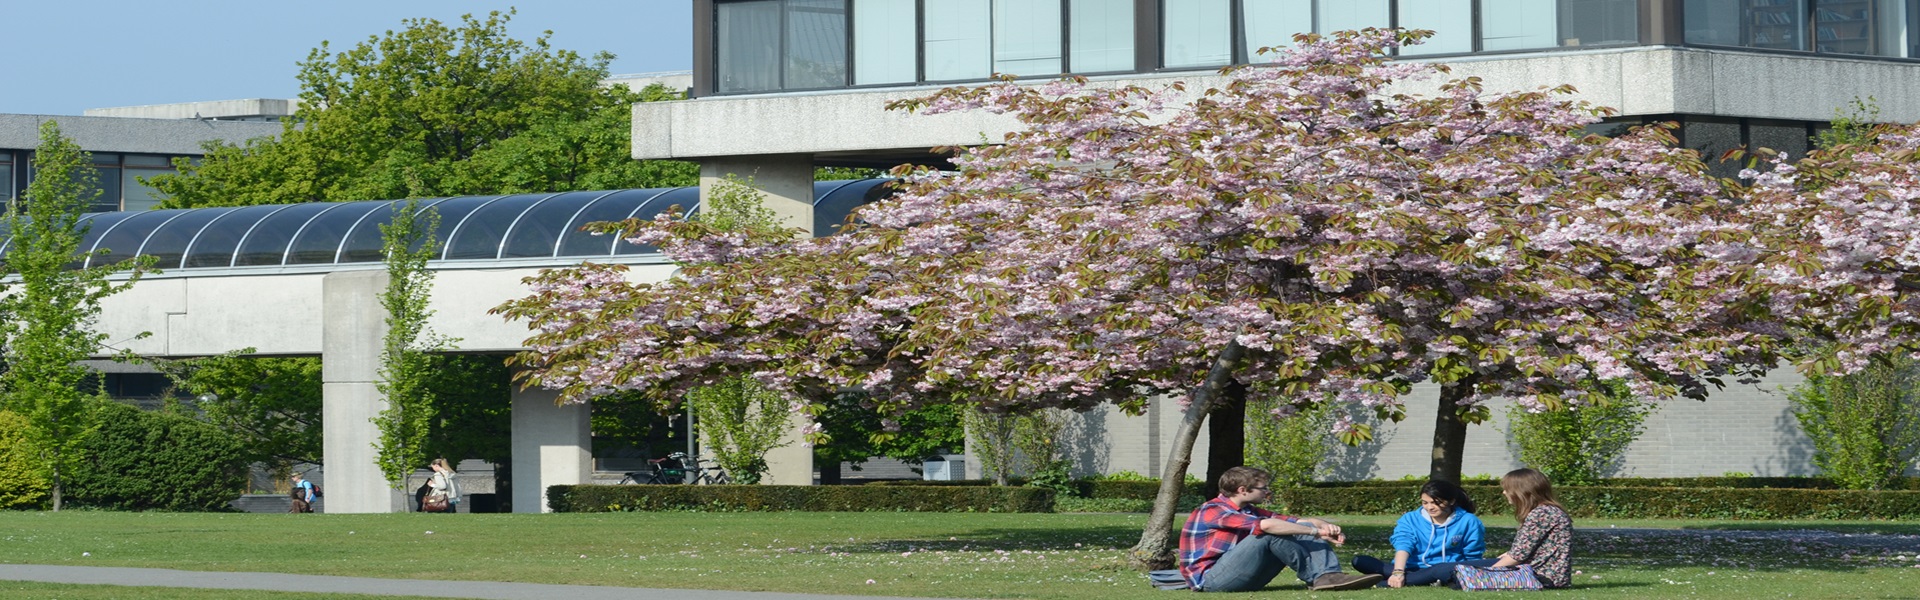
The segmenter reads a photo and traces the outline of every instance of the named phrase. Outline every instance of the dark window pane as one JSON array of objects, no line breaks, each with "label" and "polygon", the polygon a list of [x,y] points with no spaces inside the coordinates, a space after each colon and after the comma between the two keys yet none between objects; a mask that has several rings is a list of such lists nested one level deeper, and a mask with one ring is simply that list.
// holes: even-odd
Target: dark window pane
[{"label": "dark window pane", "polygon": [[88,211],[93,212],[108,212],[121,210],[121,170],[117,167],[96,167],[96,189],[100,192],[91,198]]},{"label": "dark window pane", "polygon": [[222,215],[238,209],[234,208],[209,208],[190,210],[160,226],[147,239],[139,253],[155,256],[156,266],[164,270],[181,267],[187,247],[208,223]]},{"label": "dark window pane", "polygon": [[116,166],[120,164],[121,155],[116,153],[90,153],[91,163],[97,166],[104,165],[112,165]]},{"label": "dark window pane", "polygon": [[788,0],[786,51],[785,89],[807,89],[845,86],[848,82],[846,49],[847,39],[846,0]]},{"label": "dark window pane", "polygon": [[1717,177],[1735,177],[1742,166],[1742,161],[1720,161],[1719,158],[1727,151],[1742,145],[1741,128],[1738,122],[1689,118],[1683,125],[1683,142],[1686,147],[1699,151],[1708,165],[1710,173]]},{"label": "dark window pane", "polygon": [[183,266],[187,268],[212,267],[227,267],[232,265],[236,248],[248,231],[261,220],[284,207],[275,205],[240,208],[220,216],[208,225],[190,245]]},{"label": "dark window pane", "polygon": [[585,207],[596,199],[605,196],[607,192],[568,192],[543,201],[526,211],[508,233],[506,243],[500,258],[547,257],[554,256],[557,244],[568,222]]},{"label": "dark window pane", "polygon": [[1806,5],[1804,0],[1688,0],[1684,6],[1685,39],[1688,43],[1721,45],[1790,50],[1806,50]]},{"label": "dark window pane", "polygon": [[442,227],[454,227],[448,231],[449,239],[443,258],[449,260],[472,259],[495,259],[499,257],[504,236],[509,226],[530,207],[550,195],[532,195],[528,194],[505,197],[480,207],[456,225],[448,221],[442,221]]},{"label": "dark window pane", "polygon": [[108,252],[105,254],[97,254],[90,260],[89,265],[103,265],[116,263],[135,257],[154,230],[185,211],[142,211],[126,213],[132,216],[113,225],[109,231],[103,232],[96,250]]},{"label": "dark window pane", "polygon": [[291,205],[262,219],[242,240],[235,254],[234,266],[282,265],[285,259],[289,243],[298,230],[314,216],[336,205],[328,203],[310,203]]},{"label": "dark window pane", "polygon": [[312,218],[298,234],[289,247],[285,264],[334,264],[344,236],[371,211],[388,206],[388,201],[370,201],[341,204],[330,210]]},{"label": "dark window pane", "polygon": [[[97,248],[101,247],[99,243],[105,235],[111,232],[113,228],[122,221],[144,213],[109,212],[86,215],[77,223],[75,227],[86,226],[86,232],[77,248],[79,253],[87,253]],[[75,260],[69,267],[76,268],[83,266],[82,261]]]},{"label": "dark window pane", "polygon": [[1791,159],[1803,158],[1809,150],[1807,128],[1802,123],[1767,121],[1752,121],[1749,125],[1749,145],[1754,148],[1768,148],[1784,153]]},{"label": "dark window pane", "polygon": [[815,184],[815,195],[813,236],[825,237],[839,232],[841,227],[847,223],[851,214],[858,208],[894,193],[891,179],[869,179],[849,182],[824,182]]},{"label": "dark window pane", "polygon": [[1170,68],[1189,68],[1227,65],[1232,59],[1230,20],[1230,0],[1164,0],[1163,47],[1163,66]]},{"label": "dark window pane", "polygon": [[171,168],[170,156],[161,155],[128,154],[124,156],[124,161],[127,166],[137,166]]},{"label": "dark window pane", "polygon": [[925,39],[924,46],[926,79],[930,81],[945,81],[987,78],[991,73],[991,14],[988,0],[943,0],[924,4],[925,11],[924,20]]},{"label": "dark window pane", "polygon": [[[1635,44],[1639,43],[1638,22],[1638,0],[1559,0],[1560,44],[1566,46],[1585,46]],[[1528,0],[1512,0],[1517,3],[1524,3]]]},{"label": "dark window pane", "polygon": [[169,169],[125,168],[123,178],[123,200],[122,205],[124,210],[133,211],[150,210],[162,200],[163,194],[156,188],[140,182],[139,178],[150,178],[160,175],[174,173]]},{"label": "dark window pane", "polygon": [[7,164],[0,164],[0,201],[5,201],[10,200],[13,196],[12,166]]},{"label": "dark window pane", "polygon": [[1071,0],[1069,37],[1070,43],[1069,65],[1072,71],[1079,73],[1091,73],[1135,70],[1134,39],[1134,3],[1130,0]]},{"label": "dark window pane", "polygon": [[[381,227],[391,224],[396,210],[402,205],[402,201],[382,201],[352,228],[345,236],[335,263],[380,262],[384,257],[384,241]],[[449,228],[479,205],[494,198],[489,196],[422,200],[420,204],[421,210],[440,215],[441,220],[434,232],[434,239],[443,253]]]},{"label": "dark window pane", "polygon": [[[698,210],[688,210],[698,206],[699,199],[699,189],[695,186],[675,189],[652,199],[637,208],[630,217],[641,219],[651,219],[677,205],[684,211],[692,213]],[[614,254],[621,255],[647,254],[657,252],[657,248],[649,245],[635,245],[624,239],[620,239],[614,248]]]},{"label": "dark window pane", "polygon": [[779,55],[781,7],[778,1],[765,1],[720,3],[716,5],[716,87],[721,93],[780,90],[780,64]]},{"label": "dark window pane", "polygon": [[915,38],[917,25],[916,0],[854,0],[854,83],[860,85],[914,82],[917,75],[916,46]]},{"label": "dark window pane", "polygon": [[1061,0],[993,0],[993,72],[1020,76],[1057,75],[1063,72],[1061,57],[1062,41]]},{"label": "dark window pane", "polygon": [[[593,201],[572,218],[565,227],[558,256],[606,256],[611,254],[615,239],[607,235],[598,235],[580,230],[589,223],[620,221],[629,217],[635,209],[649,201],[681,188],[655,188],[619,191]],[[682,210],[691,209],[694,202],[683,202]]]}]

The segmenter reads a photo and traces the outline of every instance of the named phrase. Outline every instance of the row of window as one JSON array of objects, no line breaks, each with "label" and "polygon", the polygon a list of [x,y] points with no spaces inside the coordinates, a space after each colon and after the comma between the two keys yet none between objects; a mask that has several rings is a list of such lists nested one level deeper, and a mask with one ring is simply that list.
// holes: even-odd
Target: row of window
[{"label": "row of window", "polygon": [[[158,204],[163,197],[157,190],[139,180],[176,172],[171,161],[177,156],[165,155],[121,153],[92,153],[92,165],[96,172],[99,195],[93,199],[88,209],[89,213],[125,210],[148,210]],[[31,151],[0,150],[0,203],[22,196],[34,177]]]},{"label": "row of window", "polygon": [[[996,74],[1043,77],[1067,73],[1093,74],[1205,68],[1260,61],[1259,48],[1288,46],[1294,33],[1385,27],[1433,30],[1436,35],[1400,54],[1418,56],[1639,44],[1641,39],[1639,0],[1160,0],[1156,3],[1133,0],[715,0],[713,92],[728,94],[987,80]],[[1682,24],[1684,44],[1920,59],[1920,0],[1683,0],[1665,5]],[[1135,14],[1140,6],[1152,6],[1157,14]],[[1139,53],[1143,39],[1158,46]],[[1156,30],[1143,38],[1135,34],[1143,27]]]}]

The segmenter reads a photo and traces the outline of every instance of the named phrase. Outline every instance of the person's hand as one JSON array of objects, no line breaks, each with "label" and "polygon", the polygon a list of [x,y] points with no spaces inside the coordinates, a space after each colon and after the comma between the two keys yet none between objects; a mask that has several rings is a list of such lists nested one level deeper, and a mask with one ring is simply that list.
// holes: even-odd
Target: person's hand
[{"label": "person's hand", "polygon": [[1392,588],[1400,588],[1404,587],[1405,577],[1404,573],[1393,573],[1387,580],[1388,585]]},{"label": "person's hand", "polygon": [[1316,525],[1316,536],[1328,541],[1336,545],[1343,545],[1346,539],[1342,530],[1339,526],[1331,523],[1321,522]]}]

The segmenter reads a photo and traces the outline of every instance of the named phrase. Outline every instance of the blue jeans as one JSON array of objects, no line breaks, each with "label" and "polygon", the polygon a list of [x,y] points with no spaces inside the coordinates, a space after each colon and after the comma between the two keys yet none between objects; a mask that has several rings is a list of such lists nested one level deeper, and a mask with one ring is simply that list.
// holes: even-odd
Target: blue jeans
[{"label": "blue jeans", "polygon": [[[1487,567],[1497,562],[1498,558],[1489,558],[1465,561],[1438,563],[1416,570],[1408,570],[1402,585],[1409,587],[1415,586],[1438,585],[1452,586],[1455,575],[1454,566],[1463,564],[1480,567]],[[1365,574],[1375,574],[1391,578],[1392,563],[1367,555],[1359,555],[1352,561],[1356,571]],[[1388,586],[1384,580],[1380,585]]]},{"label": "blue jeans", "polygon": [[1301,581],[1310,583],[1322,575],[1339,571],[1339,562],[1330,544],[1309,535],[1282,536],[1261,535],[1243,539],[1233,546],[1201,575],[1202,592],[1230,592],[1258,590],[1266,586],[1285,568],[1293,568]]}]

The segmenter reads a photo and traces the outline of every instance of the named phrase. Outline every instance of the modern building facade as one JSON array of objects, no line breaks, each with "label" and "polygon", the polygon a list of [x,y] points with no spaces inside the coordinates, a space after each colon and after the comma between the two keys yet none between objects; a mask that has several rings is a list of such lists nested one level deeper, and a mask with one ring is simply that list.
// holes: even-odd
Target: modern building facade
[{"label": "modern building facade", "polygon": [[140,179],[175,172],[175,159],[197,160],[204,152],[204,144],[211,141],[241,142],[251,138],[277,136],[281,131],[280,123],[87,116],[64,116],[0,114],[0,202],[19,198],[33,178],[33,151],[39,144],[39,126],[46,121],[56,122],[67,137],[92,154],[93,166],[97,170],[100,195],[93,201],[92,211],[145,210],[160,202],[159,194]]},{"label": "modern building facade", "polygon": [[[694,0],[692,99],[634,106],[634,158],[699,160],[704,183],[729,175],[750,175],[780,199],[773,206],[797,225],[807,222],[808,175],[815,165],[886,167],[905,162],[942,164],[932,148],[990,143],[1018,126],[1011,118],[982,113],[917,116],[884,109],[889,101],[925,96],[942,86],[984,82],[1001,73],[1041,83],[1071,73],[1101,85],[1185,83],[1193,93],[1224,83],[1219,67],[1261,61],[1261,48],[1289,46],[1293,34],[1385,26],[1433,30],[1427,43],[1400,50],[1401,59],[1448,63],[1455,77],[1480,77],[1489,90],[1523,90],[1570,83],[1582,99],[1619,111],[1602,129],[1649,121],[1677,121],[1681,143],[1711,156],[1747,144],[1804,155],[1814,134],[1856,100],[1876,102],[1883,121],[1920,121],[1920,0]],[[1784,369],[1762,385],[1730,388],[1705,403],[1674,403],[1653,417],[1624,467],[1635,476],[1810,473],[1809,449],[1780,390],[1799,378]],[[1142,418],[1101,411],[1074,416],[1079,470],[1158,472],[1178,412],[1157,407]],[[1340,477],[1393,477],[1424,472],[1436,391],[1425,388],[1409,399],[1409,421],[1382,427],[1382,444],[1347,455]],[[1471,432],[1466,471],[1496,473],[1514,465],[1499,421]],[[1431,91],[1431,84],[1407,84],[1408,92]],[[1715,169],[1731,177],[1737,166],[1723,163]]]}]

